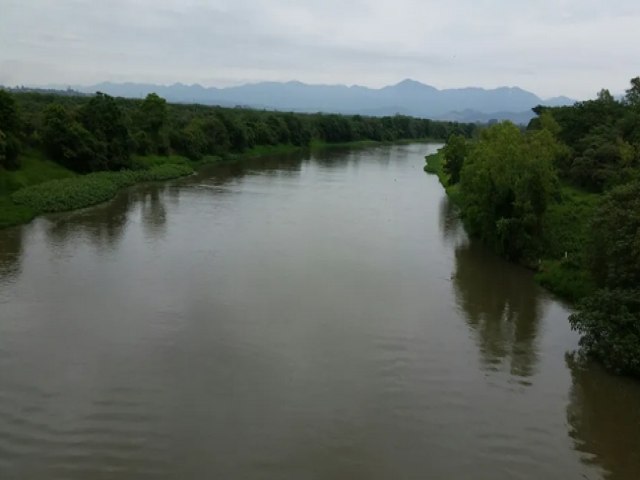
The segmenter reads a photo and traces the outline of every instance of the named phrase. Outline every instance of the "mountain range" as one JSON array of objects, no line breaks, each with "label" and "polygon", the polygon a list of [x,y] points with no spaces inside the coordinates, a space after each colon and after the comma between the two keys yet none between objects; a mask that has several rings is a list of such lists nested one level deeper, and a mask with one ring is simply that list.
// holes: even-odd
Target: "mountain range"
[{"label": "mountain range", "polygon": [[527,123],[534,115],[530,108],[540,105],[556,106],[573,104],[575,100],[562,96],[544,100],[531,92],[515,87],[505,87],[486,89],[474,87],[450,89],[439,89],[407,78],[397,84],[377,89],[360,86],[330,85],[311,85],[296,81],[284,82],[263,82],[225,88],[205,87],[197,84],[189,85],[178,83],[169,86],[140,83],[116,83],[106,82],[89,86],[72,86],[74,90],[87,93],[99,91],[120,97],[142,98],[152,91],[172,102],[245,107],[301,112],[324,112],[378,116],[400,114],[426,118],[470,122],[508,119],[520,123]]}]

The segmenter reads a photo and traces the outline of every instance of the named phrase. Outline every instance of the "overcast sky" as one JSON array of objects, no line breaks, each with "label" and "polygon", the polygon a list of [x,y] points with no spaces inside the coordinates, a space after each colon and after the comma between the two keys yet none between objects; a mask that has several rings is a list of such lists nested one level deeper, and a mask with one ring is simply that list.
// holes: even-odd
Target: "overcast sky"
[{"label": "overcast sky", "polygon": [[93,84],[104,80],[161,83],[198,83],[208,86],[224,86],[265,80],[355,84],[378,87],[410,78],[441,88],[472,86],[491,87],[516,85],[546,97],[564,94],[577,98],[591,98],[603,86],[618,94],[624,91],[630,78],[640,75],[640,0],[207,0],[0,0],[0,85]]}]

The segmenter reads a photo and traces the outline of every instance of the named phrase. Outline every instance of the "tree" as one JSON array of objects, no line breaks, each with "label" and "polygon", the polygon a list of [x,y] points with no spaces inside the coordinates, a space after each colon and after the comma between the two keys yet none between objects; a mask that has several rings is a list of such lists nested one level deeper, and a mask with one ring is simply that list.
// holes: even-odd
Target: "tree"
[{"label": "tree", "polygon": [[154,93],[149,93],[140,105],[136,121],[137,125],[141,130],[134,135],[138,151],[145,153],[154,152],[163,154],[168,152],[168,135],[167,130],[168,116],[166,100]]},{"label": "tree", "polygon": [[124,115],[112,97],[98,91],[92,99],[80,109],[80,119],[83,126],[96,140],[104,163],[99,169],[119,170],[130,166],[130,150],[131,140],[125,122]]},{"label": "tree", "polygon": [[636,77],[630,80],[631,87],[627,91],[626,89],[626,94],[625,99],[628,104],[634,107],[640,107],[640,77]]},{"label": "tree", "polygon": [[589,255],[592,272],[595,280],[601,287],[616,288],[630,288],[640,285],[640,180],[617,187],[608,193],[602,202],[595,215],[591,227],[591,243],[589,247]]},{"label": "tree", "polygon": [[198,120],[194,119],[172,140],[172,144],[182,153],[193,160],[198,160],[206,153],[207,145],[207,139]]},{"label": "tree", "polygon": [[199,125],[206,139],[206,144],[205,149],[206,153],[216,155],[221,155],[228,151],[230,147],[230,138],[224,123],[214,116],[208,116],[203,118],[199,121]]},{"label": "tree", "polygon": [[65,107],[58,103],[52,103],[46,109],[44,113],[42,139],[45,149],[54,160],[72,170],[79,172],[88,172],[106,168],[107,161],[104,150],[92,134],[78,122]]},{"label": "tree", "polygon": [[586,354],[601,360],[605,366],[619,373],[634,375],[640,375],[640,291],[636,289],[602,289],[586,299],[580,304],[576,313],[572,314],[569,318],[572,328],[581,334],[580,344]]},{"label": "tree", "polygon": [[591,227],[591,241],[587,251],[593,276],[601,289],[583,301],[579,306],[577,312],[570,317],[571,326],[582,335],[580,342],[584,352],[599,359],[609,368],[620,373],[640,375],[640,291],[638,287],[640,283],[640,180],[618,187],[608,193],[594,216]]},{"label": "tree", "polygon": [[151,93],[146,96],[140,107],[140,110],[142,114],[142,129],[148,133],[157,135],[165,125],[167,120],[167,111],[166,100],[162,98],[155,93]]},{"label": "tree", "polygon": [[458,183],[460,178],[460,173],[468,150],[465,138],[459,134],[454,134],[449,139],[447,143],[443,149],[443,153],[445,162],[443,166],[444,170],[449,176],[449,183],[454,184]]},{"label": "tree", "polygon": [[17,107],[13,96],[4,90],[0,90],[0,167],[11,169],[15,169],[19,167],[18,157],[21,147],[19,138],[20,120]]},{"label": "tree", "polygon": [[0,89],[0,129],[6,132],[14,133],[18,131],[20,121],[15,100],[11,94],[5,91]]},{"label": "tree", "polygon": [[311,139],[311,134],[303,123],[298,115],[289,113],[284,115],[284,120],[287,126],[287,128],[290,134],[290,139],[292,144],[298,146],[304,146],[308,145]]},{"label": "tree", "polygon": [[460,183],[463,217],[471,235],[477,236],[499,253],[511,259],[533,255],[539,247],[539,243],[542,236],[542,219],[547,207],[557,188],[557,179],[553,166],[553,158],[556,145],[554,138],[546,129],[524,135],[513,123],[505,122],[484,130],[479,141],[472,147],[461,170]]}]

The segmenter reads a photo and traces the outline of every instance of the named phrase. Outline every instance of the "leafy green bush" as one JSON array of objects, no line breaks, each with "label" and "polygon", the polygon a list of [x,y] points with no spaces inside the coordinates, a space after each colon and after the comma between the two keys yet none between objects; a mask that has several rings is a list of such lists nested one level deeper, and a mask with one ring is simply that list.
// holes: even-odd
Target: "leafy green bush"
[{"label": "leafy green bush", "polygon": [[14,204],[11,201],[9,197],[0,197],[0,228],[3,228],[28,222],[37,214],[32,209],[26,206],[18,206]]},{"label": "leafy green bush", "polygon": [[440,174],[442,171],[442,167],[443,155],[440,151],[439,153],[432,154],[425,157],[426,163],[424,170],[425,172],[433,174]]},{"label": "leafy green bush", "polygon": [[539,270],[536,274],[536,280],[543,286],[565,299],[572,301],[577,301],[592,293],[595,287],[593,280],[586,269],[582,265],[574,263],[570,260],[544,260],[540,266]]},{"label": "leafy green bush", "polygon": [[573,329],[577,330],[582,335],[580,343],[585,353],[598,359],[607,367],[619,373],[634,375],[640,375],[640,289],[602,289],[585,299],[579,306],[578,311],[570,316],[569,320]]},{"label": "leafy green bush", "polygon": [[146,170],[111,172],[98,172],[74,178],[55,180],[24,188],[12,194],[11,198],[15,204],[28,207],[39,213],[65,211],[89,206],[109,200],[121,189],[144,181],[162,181],[190,174],[193,170],[189,165],[169,164],[160,164]]}]

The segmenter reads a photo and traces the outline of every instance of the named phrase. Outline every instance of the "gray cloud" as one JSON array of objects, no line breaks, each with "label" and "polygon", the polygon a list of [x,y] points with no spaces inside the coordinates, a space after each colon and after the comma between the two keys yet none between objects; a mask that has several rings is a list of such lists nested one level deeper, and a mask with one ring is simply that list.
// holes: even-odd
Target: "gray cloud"
[{"label": "gray cloud", "polygon": [[636,1],[564,0],[511,1],[501,0],[329,0],[304,2],[297,0],[110,0],[102,2],[83,0],[0,0],[0,84],[86,84],[105,80],[168,83],[178,82],[223,85],[265,80],[299,80],[311,83],[341,83],[380,86],[410,77],[438,87],[518,85],[544,96],[566,94],[581,98],[593,96],[601,87],[623,92],[630,78],[640,73],[640,61],[636,46],[640,37],[640,5]]}]

